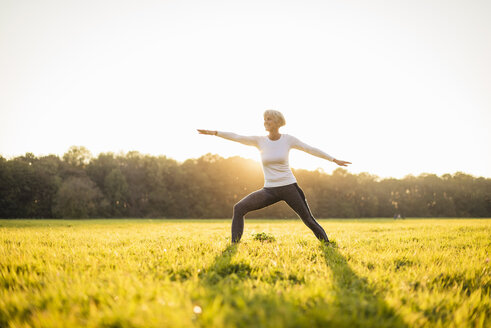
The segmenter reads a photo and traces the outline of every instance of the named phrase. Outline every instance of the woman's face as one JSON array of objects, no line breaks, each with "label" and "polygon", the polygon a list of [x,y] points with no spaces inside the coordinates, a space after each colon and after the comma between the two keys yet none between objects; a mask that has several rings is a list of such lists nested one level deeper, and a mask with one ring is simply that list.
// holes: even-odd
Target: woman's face
[{"label": "woman's face", "polygon": [[270,131],[273,129],[277,129],[277,124],[273,117],[269,116],[265,116],[264,119],[264,126],[266,131]]}]

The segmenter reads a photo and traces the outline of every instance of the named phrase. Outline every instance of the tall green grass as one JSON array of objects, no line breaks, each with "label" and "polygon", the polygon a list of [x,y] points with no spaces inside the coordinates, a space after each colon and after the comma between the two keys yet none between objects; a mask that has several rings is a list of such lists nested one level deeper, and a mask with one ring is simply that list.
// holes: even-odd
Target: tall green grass
[{"label": "tall green grass", "polygon": [[322,245],[300,221],[270,221],[246,220],[246,229],[240,245],[230,245],[230,221],[164,220],[95,220],[75,221],[53,220],[0,220],[0,327],[252,327],[478,327],[491,326],[491,271],[489,259],[491,248],[491,220],[438,219],[434,220],[320,220],[333,243]]}]

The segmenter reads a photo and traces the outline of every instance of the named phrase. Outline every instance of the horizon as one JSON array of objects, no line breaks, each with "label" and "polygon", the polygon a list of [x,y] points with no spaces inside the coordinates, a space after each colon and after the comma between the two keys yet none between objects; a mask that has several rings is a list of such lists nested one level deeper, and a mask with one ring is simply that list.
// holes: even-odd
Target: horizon
[{"label": "horizon", "polygon": [[[293,170],[321,171],[322,173],[330,175],[336,169],[340,168],[348,172],[348,173],[356,175],[364,173],[374,176],[377,178],[382,180],[387,179],[403,179],[410,176],[417,177],[423,175],[435,175],[440,178],[448,174],[452,176],[461,173],[477,178],[491,179],[491,177],[481,176],[476,175],[463,171],[447,172],[439,174],[434,172],[420,172],[416,174],[410,173],[400,176],[384,176],[374,173],[366,171],[352,172],[349,167],[342,167],[332,163],[333,168],[328,171],[321,167],[311,168],[296,167],[290,166]],[[176,161],[180,165],[188,160],[196,160],[208,154],[212,155],[216,155],[224,159],[238,157],[244,160],[253,160],[258,166],[262,168],[260,160],[243,157],[239,155],[223,156],[217,153],[213,153],[211,152],[202,154],[196,157],[187,158],[183,160],[179,160],[165,154],[156,154],[144,153],[137,150],[121,151],[122,150],[116,152],[112,151],[93,153],[87,147],[81,146],[71,146],[74,147],[84,147],[89,151],[91,156],[90,159],[95,159],[102,154],[111,154],[115,156],[125,156],[132,152],[136,152],[143,156],[149,156],[157,158],[161,157],[165,157],[168,159]],[[33,154],[37,158],[45,157],[54,155],[63,160],[63,156],[66,152],[62,154],[57,154],[53,153],[47,154],[36,154],[32,152],[28,152],[26,153],[14,156],[5,156],[1,153],[0,156],[8,160],[12,160],[19,157],[22,157],[29,153]]]}]

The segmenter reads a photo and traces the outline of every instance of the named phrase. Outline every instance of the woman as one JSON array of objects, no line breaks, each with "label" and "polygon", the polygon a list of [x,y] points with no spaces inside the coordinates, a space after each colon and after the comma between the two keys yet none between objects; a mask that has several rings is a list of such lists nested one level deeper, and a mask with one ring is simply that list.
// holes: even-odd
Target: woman
[{"label": "woman", "polygon": [[267,109],[264,113],[264,125],[269,134],[268,136],[243,136],[228,132],[198,129],[199,134],[213,135],[244,144],[256,147],[260,150],[265,181],[263,188],[250,194],[234,205],[232,227],[232,243],[240,242],[244,227],[244,217],[248,212],[266,207],[282,200],[286,202],[300,217],[303,221],[313,232],[320,241],[330,242],[324,230],[314,218],[307,204],[304,193],[297,184],[294,176],[289,166],[288,155],[291,148],[302,150],[312,155],[334,162],[340,166],[347,166],[350,162],[338,160],[318,149],[307,145],[291,135],[279,133],[279,128],[286,124],[285,117],[278,111]]}]

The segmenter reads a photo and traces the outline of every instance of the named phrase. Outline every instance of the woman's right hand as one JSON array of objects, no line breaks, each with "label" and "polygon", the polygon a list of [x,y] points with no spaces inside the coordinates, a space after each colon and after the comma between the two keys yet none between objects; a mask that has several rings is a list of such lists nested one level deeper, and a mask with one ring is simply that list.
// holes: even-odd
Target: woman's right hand
[{"label": "woman's right hand", "polygon": [[208,130],[198,129],[197,130],[200,134],[211,135],[217,135],[217,131],[212,130]]}]

